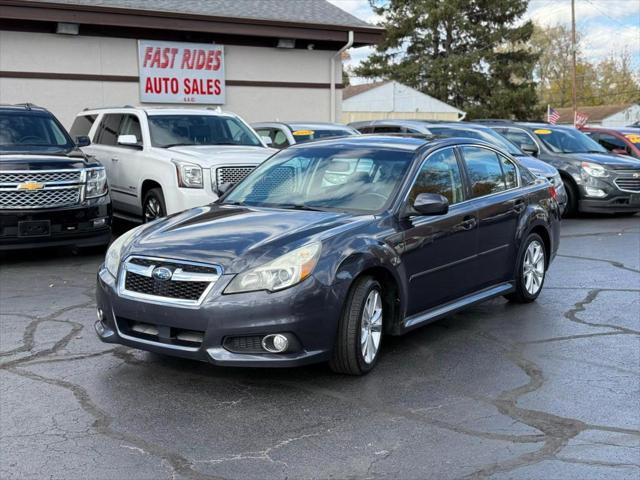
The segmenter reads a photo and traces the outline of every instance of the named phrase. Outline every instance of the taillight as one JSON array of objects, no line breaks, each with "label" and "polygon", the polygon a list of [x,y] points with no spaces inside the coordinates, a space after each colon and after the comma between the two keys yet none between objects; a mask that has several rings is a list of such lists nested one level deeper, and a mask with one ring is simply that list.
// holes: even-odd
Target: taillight
[{"label": "taillight", "polygon": [[548,192],[549,190],[550,195],[553,199],[557,199],[557,190],[556,192],[555,186],[551,185],[553,186],[548,187]]}]

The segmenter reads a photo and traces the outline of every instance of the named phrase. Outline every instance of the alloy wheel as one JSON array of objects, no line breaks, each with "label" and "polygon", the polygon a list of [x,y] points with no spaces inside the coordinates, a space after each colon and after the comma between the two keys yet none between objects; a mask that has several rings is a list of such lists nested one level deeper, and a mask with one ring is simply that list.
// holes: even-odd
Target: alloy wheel
[{"label": "alloy wheel", "polygon": [[163,216],[162,207],[158,199],[154,197],[149,197],[145,205],[144,214],[146,222],[150,222],[154,220]]},{"label": "alloy wheel", "polygon": [[380,293],[377,289],[373,289],[369,293],[364,304],[361,320],[361,328],[360,343],[362,356],[365,363],[370,364],[375,360],[379,349],[382,333],[382,303]]},{"label": "alloy wheel", "polygon": [[541,287],[544,279],[545,259],[544,247],[539,241],[533,240],[528,246],[524,257],[523,266],[523,274],[524,286],[527,292],[531,295],[537,294]]}]

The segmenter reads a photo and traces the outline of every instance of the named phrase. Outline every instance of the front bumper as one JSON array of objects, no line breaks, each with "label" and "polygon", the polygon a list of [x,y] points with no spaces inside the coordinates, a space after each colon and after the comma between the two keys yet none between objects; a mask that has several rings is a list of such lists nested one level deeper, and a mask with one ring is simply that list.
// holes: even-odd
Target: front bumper
[{"label": "front bumper", "polygon": [[[200,306],[187,307],[128,298],[118,295],[116,279],[102,266],[97,279],[97,308],[103,313],[96,323],[96,332],[101,340],[108,343],[117,343],[139,349],[227,366],[262,367],[288,367],[326,361],[330,358],[335,339],[342,301],[340,290],[325,286],[312,277],[293,287],[279,292],[255,292],[227,295],[221,293],[234,275],[222,275]],[[284,353],[236,353],[225,348],[225,339],[232,337],[259,336],[284,332],[294,336],[300,346],[293,351]],[[169,337],[151,340],[128,329],[131,322],[139,322],[156,327],[164,332],[187,331],[202,332],[202,343],[196,346],[176,345]]]},{"label": "front bumper", "polygon": [[[60,246],[68,246],[89,247],[107,245],[111,238],[111,230],[112,210],[109,195],[90,200],[86,204],[72,207],[57,208],[37,210],[0,210],[0,250],[10,250],[32,248]],[[32,222],[41,221],[49,222],[49,232],[42,235],[20,235],[20,222]]]},{"label": "front bumper", "polygon": [[[612,171],[611,177],[600,178],[594,177],[589,177],[583,180],[580,186],[580,191],[579,210],[583,212],[598,213],[611,213],[609,214],[640,212],[640,191],[621,190],[615,182],[630,177],[632,173]],[[596,189],[604,192],[604,196],[598,197],[589,194],[588,188],[592,189]]]}]

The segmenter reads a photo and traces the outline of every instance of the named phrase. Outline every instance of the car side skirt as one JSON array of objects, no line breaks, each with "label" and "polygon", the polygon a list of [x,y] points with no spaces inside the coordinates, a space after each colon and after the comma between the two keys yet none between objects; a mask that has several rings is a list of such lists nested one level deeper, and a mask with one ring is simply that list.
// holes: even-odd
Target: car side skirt
[{"label": "car side skirt", "polygon": [[491,298],[507,294],[515,290],[514,282],[506,282],[492,286],[447,303],[405,318],[402,323],[401,334],[422,326],[445,317],[470,306],[487,300]]}]

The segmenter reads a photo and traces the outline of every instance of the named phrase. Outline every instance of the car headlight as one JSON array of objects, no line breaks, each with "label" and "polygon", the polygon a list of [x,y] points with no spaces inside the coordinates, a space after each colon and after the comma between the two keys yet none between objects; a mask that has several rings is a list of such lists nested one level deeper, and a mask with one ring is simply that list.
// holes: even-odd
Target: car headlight
[{"label": "car headlight", "polygon": [[86,185],[85,198],[93,198],[105,195],[108,191],[106,171],[105,171],[104,167],[97,167],[86,170]]},{"label": "car headlight", "polygon": [[178,182],[178,186],[184,188],[203,188],[203,171],[200,166],[189,162],[178,160],[172,160],[176,167],[176,170]]},{"label": "car headlight", "polygon": [[306,279],[313,271],[317,263],[321,249],[321,242],[314,242],[285,254],[267,263],[237,275],[226,288],[224,293],[236,293],[262,290],[277,291],[290,287]]},{"label": "car headlight", "polygon": [[582,172],[586,173],[588,176],[595,177],[603,178],[604,177],[608,177],[608,171],[601,165],[589,162],[582,162],[581,165]]},{"label": "car headlight", "polygon": [[104,264],[106,268],[113,277],[117,278],[118,270],[120,264],[122,252],[129,244],[132,238],[144,225],[141,225],[130,230],[118,237],[109,247],[107,251]]}]

